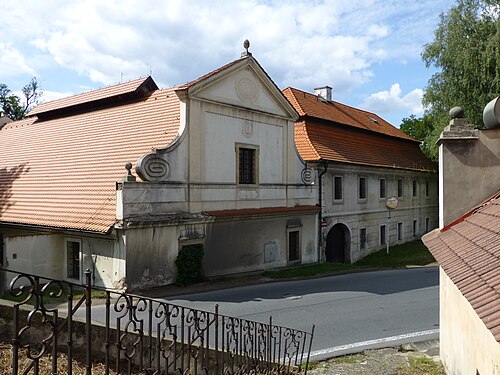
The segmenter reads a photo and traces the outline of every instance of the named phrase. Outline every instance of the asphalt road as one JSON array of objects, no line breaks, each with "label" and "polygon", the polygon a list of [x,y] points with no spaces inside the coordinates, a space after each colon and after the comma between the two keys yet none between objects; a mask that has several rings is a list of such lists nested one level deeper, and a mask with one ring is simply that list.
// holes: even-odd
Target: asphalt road
[{"label": "asphalt road", "polygon": [[[391,270],[357,273],[294,281],[274,282],[166,298],[170,303],[208,311],[214,311],[214,306],[218,303],[220,314],[268,323],[271,315],[274,324],[311,332],[312,324],[316,325],[311,360],[318,360],[338,355],[356,352],[369,348],[377,348],[391,346],[398,344],[438,338],[439,316],[438,267],[425,267],[421,268]],[[92,319],[104,322],[104,306],[93,306]]]},{"label": "asphalt road", "polygon": [[168,299],[172,303],[204,310],[213,311],[214,305],[219,303],[219,313],[263,322],[269,322],[269,316],[273,317],[273,324],[309,331],[314,323],[316,327],[313,344],[313,359],[323,359],[331,356],[355,352],[361,349],[381,347],[403,343],[437,338],[439,326],[439,296],[438,285],[439,279],[437,266],[423,268],[403,269],[358,273],[295,281],[276,282],[194,294],[178,296]]}]

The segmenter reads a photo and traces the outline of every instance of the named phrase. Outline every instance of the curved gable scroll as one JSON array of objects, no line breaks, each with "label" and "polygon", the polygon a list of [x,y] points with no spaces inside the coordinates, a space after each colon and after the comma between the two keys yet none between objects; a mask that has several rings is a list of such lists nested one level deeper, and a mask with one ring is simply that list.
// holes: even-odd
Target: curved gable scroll
[{"label": "curved gable scroll", "polygon": [[139,177],[144,181],[157,182],[161,182],[166,181],[170,173],[170,166],[167,160],[163,158],[161,153],[157,150],[152,153],[146,154],[139,158],[136,164],[135,170]]}]

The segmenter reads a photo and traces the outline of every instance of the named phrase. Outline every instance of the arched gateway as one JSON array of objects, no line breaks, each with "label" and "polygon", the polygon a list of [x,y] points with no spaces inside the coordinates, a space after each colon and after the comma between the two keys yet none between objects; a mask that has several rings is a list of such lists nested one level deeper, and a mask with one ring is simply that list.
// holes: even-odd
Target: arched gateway
[{"label": "arched gateway", "polygon": [[332,227],[328,233],[326,243],[326,259],[328,262],[343,263],[349,262],[350,246],[350,233],[348,228],[343,224],[337,224]]}]

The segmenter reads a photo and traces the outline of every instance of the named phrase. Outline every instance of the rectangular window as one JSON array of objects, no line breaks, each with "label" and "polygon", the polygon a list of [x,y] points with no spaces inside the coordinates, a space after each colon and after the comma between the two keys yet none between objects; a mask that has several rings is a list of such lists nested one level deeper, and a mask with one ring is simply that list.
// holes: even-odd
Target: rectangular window
[{"label": "rectangular window", "polygon": [[238,154],[238,184],[257,184],[257,155],[258,149],[243,147],[237,146]]},{"label": "rectangular window", "polygon": [[334,176],[334,200],[338,201],[343,199],[343,180],[341,176]]},{"label": "rectangular window", "polygon": [[425,193],[426,197],[429,197],[430,191],[430,182],[427,180],[426,179],[425,186]]},{"label": "rectangular window", "polygon": [[385,245],[386,243],[386,225],[381,225],[380,228],[380,243],[381,245]]},{"label": "rectangular window", "polygon": [[67,269],[67,277],[70,278],[80,280],[80,242],[74,241],[66,241]]},{"label": "rectangular window", "polygon": [[297,261],[301,260],[300,259],[300,238],[299,231],[292,231],[288,232],[288,258],[290,262]]},{"label": "rectangular window", "polygon": [[359,234],[360,238],[360,249],[366,249],[367,237],[367,232],[366,228],[360,228]]},{"label": "rectangular window", "polygon": [[382,179],[384,178],[380,179],[379,180],[379,197],[382,198],[386,198],[386,179]]},{"label": "rectangular window", "polygon": [[398,179],[397,182],[397,196],[398,198],[402,198],[403,196],[403,181],[402,179]]},{"label": "rectangular window", "polygon": [[412,183],[412,195],[413,197],[417,197],[418,193],[418,184],[417,180],[413,180]]},{"label": "rectangular window", "polygon": [[413,220],[413,228],[412,230],[413,236],[417,236],[418,228],[418,222],[415,218],[415,220]]},{"label": "rectangular window", "polygon": [[430,228],[430,220],[429,218],[425,218],[425,229],[426,233],[429,232]]},{"label": "rectangular window", "polygon": [[403,239],[403,224],[402,222],[398,222],[397,227],[397,237],[398,241],[402,241]]},{"label": "rectangular window", "polygon": [[358,194],[358,198],[361,200],[365,200],[366,198],[366,178],[364,177],[360,177],[359,179]]}]

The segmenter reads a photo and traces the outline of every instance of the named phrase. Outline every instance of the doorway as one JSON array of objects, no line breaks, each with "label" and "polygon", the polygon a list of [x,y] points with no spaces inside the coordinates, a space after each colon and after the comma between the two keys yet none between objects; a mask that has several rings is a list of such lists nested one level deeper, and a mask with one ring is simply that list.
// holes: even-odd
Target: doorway
[{"label": "doorway", "polygon": [[349,262],[350,246],[350,233],[347,227],[343,224],[337,224],[332,227],[328,233],[326,243],[326,251],[325,253],[327,262],[341,263],[345,263]]}]

